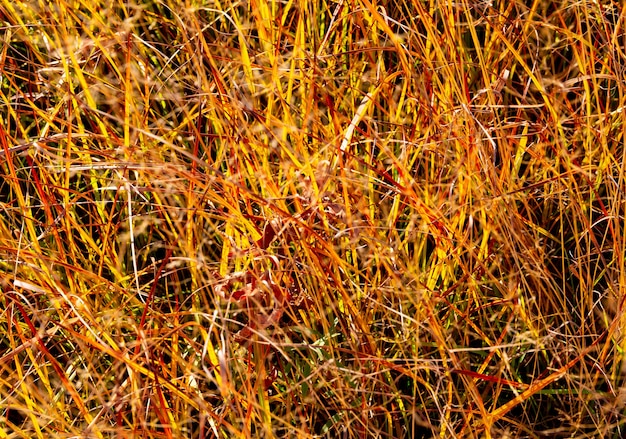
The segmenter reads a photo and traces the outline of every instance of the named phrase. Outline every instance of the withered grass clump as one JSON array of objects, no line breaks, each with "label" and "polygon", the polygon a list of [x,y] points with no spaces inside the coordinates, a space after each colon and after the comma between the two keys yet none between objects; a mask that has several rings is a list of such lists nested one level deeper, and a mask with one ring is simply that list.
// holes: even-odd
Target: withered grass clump
[{"label": "withered grass clump", "polygon": [[626,12],[618,2],[343,1],[131,2],[1,0],[0,9],[0,438],[311,438],[559,438],[620,438],[626,431],[625,339],[624,149]]}]

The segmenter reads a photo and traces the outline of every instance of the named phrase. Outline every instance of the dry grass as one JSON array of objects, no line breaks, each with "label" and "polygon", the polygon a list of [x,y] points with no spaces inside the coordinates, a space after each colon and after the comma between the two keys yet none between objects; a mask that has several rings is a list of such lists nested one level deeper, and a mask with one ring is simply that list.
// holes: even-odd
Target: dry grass
[{"label": "dry grass", "polygon": [[245,438],[298,437],[358,438],[623,437],[625,425],[624,344],[624,136],[626,11],[616,2],[348,1],[152,2],[0,1],[0,263],[0,438],[141,437]]}]

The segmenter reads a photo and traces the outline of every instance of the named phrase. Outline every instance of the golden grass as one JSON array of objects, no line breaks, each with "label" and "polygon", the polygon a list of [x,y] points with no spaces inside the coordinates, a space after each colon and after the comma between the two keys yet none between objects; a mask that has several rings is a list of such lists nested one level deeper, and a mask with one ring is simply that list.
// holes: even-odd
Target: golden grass
[{"label": "golden grass", "polygon": [[339,1],[162,2],[0,1],[0,271],[0,438],[94,437],[361,438],[622,437],[626,410],[623,367],[624,236],[624,8],[607,2]]}]

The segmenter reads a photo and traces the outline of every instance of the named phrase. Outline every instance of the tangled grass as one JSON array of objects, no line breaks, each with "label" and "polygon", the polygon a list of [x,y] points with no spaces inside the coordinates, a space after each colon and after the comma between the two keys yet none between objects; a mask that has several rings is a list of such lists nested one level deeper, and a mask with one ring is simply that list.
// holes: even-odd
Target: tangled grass
[{"label": "tangled grass", "polygon": [[618,2],[374,1],[370,0],[209,2],[0,1],[0,438],[139,437],[514,438],[616,438],[624,436],[626,404],[624,377],[624,136],[626,12]]}]

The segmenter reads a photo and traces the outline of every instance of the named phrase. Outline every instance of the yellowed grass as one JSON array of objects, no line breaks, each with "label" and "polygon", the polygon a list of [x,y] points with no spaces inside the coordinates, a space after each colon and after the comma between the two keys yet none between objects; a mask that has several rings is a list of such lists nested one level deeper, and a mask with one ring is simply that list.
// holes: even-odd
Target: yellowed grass
[{"label": "yellowed grass", "polygon": [[582,2],[378,2],[365,0],[326,2],[88,2],[80,1],[0,2],[0,275],[0,438],[105,437],[298,437],[361,438],[622,437],[624,427],[623,367],[624,203],[624,9],[616,3]]}]

